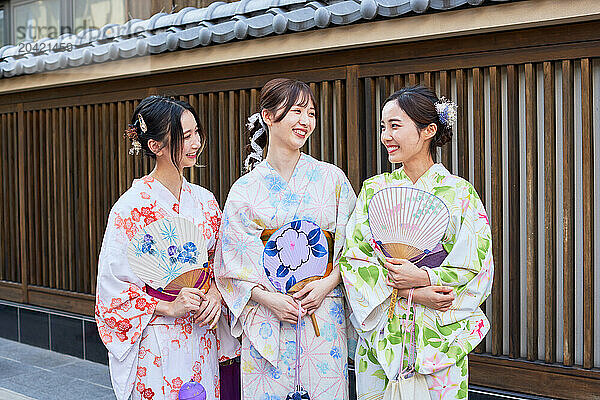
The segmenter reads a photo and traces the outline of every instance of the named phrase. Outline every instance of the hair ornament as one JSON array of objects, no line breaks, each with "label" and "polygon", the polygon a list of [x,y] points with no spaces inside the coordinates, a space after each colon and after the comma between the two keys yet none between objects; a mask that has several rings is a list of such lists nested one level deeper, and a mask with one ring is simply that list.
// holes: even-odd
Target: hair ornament
[{"label": "hair ornament", "polygon": [[125,136],[129,139],[131,140],[132,147],[130,148],[129,153],[131,155],[138,155],[140,150],[142,149],[141,144],[138,139],[138,130],[136,125],[128,124],[128,126],[125,131]]},{"label": "hair ornament", "polygon": [[252,151],[246,158],[244,162],[244,167],[247,172],[251,169],[251,158],[258,162],[262,161],[263,151],[262,147],[256,143],[256,140],[262,135],[268,131],[268,128],[264,122],[260,113],[255,113],[250,116],[246,124],[247,129],[251,130],[256,127],[257,122],[261,125],[254,133],[250,138],[250,144]]},{"label": "hair ornament", "polygon": [[457,110],[458,106],[452,101],[442,96],[439,101],[435,103],[436,110],[438,114],[440,122],[446,126],[446,127],[450,128],[456,123],[457,119]]},{"label": "hair ornament", "polygon": [[141,114],[142,113],[138,113],[138,120],[139,126],[143,134],[147,132],[147,126]]},{"label": "hair ornament", "polygon": [[129,151],[129,154],[132,155],[138,155],[142,148],[141,143],[137,140],[133,139],[135,140],[132,140],[132,146]]}]

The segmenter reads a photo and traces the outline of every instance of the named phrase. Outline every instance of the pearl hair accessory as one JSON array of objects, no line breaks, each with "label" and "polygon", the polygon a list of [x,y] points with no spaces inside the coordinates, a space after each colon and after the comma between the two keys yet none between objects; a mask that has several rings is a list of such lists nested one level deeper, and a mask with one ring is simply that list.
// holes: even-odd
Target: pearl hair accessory
[{"label": "pearl hair accessory", "polygon": [[439,121],[447,127],[450,128],[456,123],[457,119],[457,105],[452,101],[442,96],[439,101],[435,103],[436,110],[439,116]]}]

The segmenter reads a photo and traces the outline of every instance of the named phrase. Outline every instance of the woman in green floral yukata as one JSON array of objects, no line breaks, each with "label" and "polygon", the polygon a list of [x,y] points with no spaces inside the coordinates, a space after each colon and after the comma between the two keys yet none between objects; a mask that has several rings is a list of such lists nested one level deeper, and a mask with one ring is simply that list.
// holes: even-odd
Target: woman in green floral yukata
[{"label": "woman in green floral yukata", "polygon": [[[477,193],[469,182],[448,172],[444,165],[434,163],[436,148],[451,140],[451,127],[456,118],[456,106],[448,100],[440,99],[428,88],[417,86],[404,88],[394,93],[386,100],[382,111],[381,142],[386,146],[390,163],[403,163],[397,170],[372,177],[364,182],[346,231],[346,246],[340,265],[352,312],[351,320],[359,332],[360,340],[356,350],[357,392],[359,400],[382,399],[388,382],[396,377],[400,368],[400,352],[404,335],[410,343],[411,335],[403,330],[401,322],[408,317],[415,320],[414,342],[416,346],[415,371],[425,375],[431,399],[466,399],[468,395],[468,370],[467,355],[482,339],[489,329],[489,321],[479,307],[492,290],[493,265],[490,227],[484,207]],[[369,201],[380,189],[399,186],[417,188],[439,196],[448,207],[451,219],[441,244],[448,255],[440,265],[420,268],[406,260],[386,258],[371,236],[368,217]],[[399,299],[392,318],[387,318],[393,288],[399,289]],[[406,298],[413,287],[413,306],[409,309]],[[406,346],[403,369],[407,366],[410,346]]]}]

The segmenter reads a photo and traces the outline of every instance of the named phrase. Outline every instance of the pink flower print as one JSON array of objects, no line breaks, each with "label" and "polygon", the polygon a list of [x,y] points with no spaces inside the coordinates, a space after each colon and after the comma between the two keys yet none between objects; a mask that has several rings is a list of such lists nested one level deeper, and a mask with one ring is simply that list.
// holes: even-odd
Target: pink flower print
[{"label": "pink flower print", "polygon": [[448,395],[454,391],[455,391],[458,386],[458,383],[453,383],[449,375],[450,371],[449,367],[446,372],[440,375],[431,375],[432,381],[433,381],[431,386],[429,389],[439,394],[438,398],[443,399]]},{"label": "pink flower print", "polygon": [[479,213],[479,218],[484,219],[485,219],[487,225],[489,225],[489,220],[487,215],[483,213]]},{"label": "pink flower print", "polygon": [[462,213],[464,214],[468,208],[470,203],[470,199],[471,198],[467,197],[463,199],[462,200],[462,205],[461,203]]},{"label": "pink flower print", "polygon": [[477,333],[480,339],[484,336],[483,335],[481,331],[484,327],[485,325],[483,320],[479,320],[477,324],[475,329],[471,332],[471,335],[475,333]]},{"label": "pink flower print", "polygon": [[308,244],[308,238],[305,233],[292,229],[287,229],[281,236],[276,239],[276,245],[281,263],[286,267],[292,270],[296,270],[309,259],[310,251]]},{"label": "pink flower print", "polygon": [[141,192],[140,195],[142,199],[150,199],[151,196],[147,193],[145,192]]}]

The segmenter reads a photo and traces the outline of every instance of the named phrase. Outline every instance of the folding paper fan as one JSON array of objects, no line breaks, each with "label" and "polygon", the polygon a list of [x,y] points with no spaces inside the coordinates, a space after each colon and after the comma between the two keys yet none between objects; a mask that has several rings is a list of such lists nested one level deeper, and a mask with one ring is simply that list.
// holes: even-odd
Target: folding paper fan
[{"label": "folding paper fan", "polygon": [[[277,291],[290,294],[301,290],[307,283],[324,277],[328,271],[329,250],[326,236],[319,226],[312,222],[304,220],[296,220],[282,226],[271,235],[265,245],[263,256],[263,265],[267,276]],[[318,337],[319,332],[316,320],[312,314],[313,326]]]},{"label": "folding paper fan", "polygon": [[153,290],[170,295],[176,295],[182,287],[196,287],[208,290],[209,281],[208,256],[203,232],[190,221],[180,217],[171,218],[163,218],[148,225],[130,241],[127,252],[129,263],[133,272]]},{"label": "folding paper fan", "polygon": [[[443,254],[443,250],[438,246],[447,229],[450,217],[448,208],[440,198],[423,190],[405,187],[393,187],[380,190],[370,200],[368,210],[369,223],[373,238],[387,256],[415,261],[432,254],[432,250],[438,256],[431,259],[439,258],[439,254]],[[390,306],[389,316],[392,316],[397,297],[397,290],[394,289]]]}]

